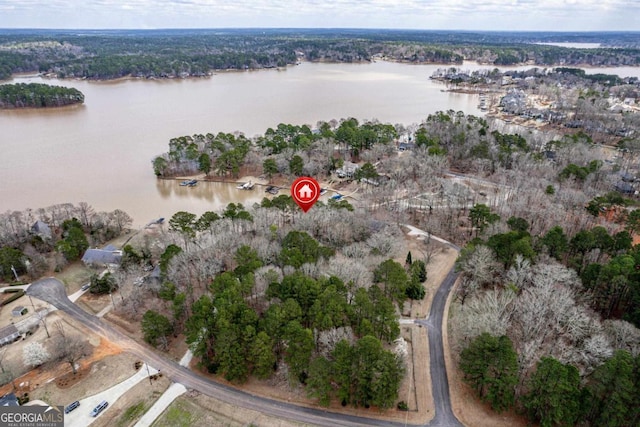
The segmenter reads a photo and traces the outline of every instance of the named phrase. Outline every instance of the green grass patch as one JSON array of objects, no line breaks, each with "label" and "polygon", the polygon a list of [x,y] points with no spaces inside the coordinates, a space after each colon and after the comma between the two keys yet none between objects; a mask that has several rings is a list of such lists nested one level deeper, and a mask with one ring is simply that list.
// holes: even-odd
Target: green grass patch
[{"label": "green grass patch", "polygon": [[174,401],[161,417],[152,425],[155,427],[161,427],[168,426],[175,427],[190,427],[194,421],[191,413],[183,407],[181,403]]},{"label": "green grass patch", "polygon": [[20,289],[17,289],[15,293],[13,293],[13,295],[4,300],[1,305],[6,305],[16,300],[25,295],[25,294],[24,290]]},{"label": "green grass patch", "polygon": [[71,287],[73,291],[89,281],[92,275],[97,272],[85,266],[80,262],[75,262],[66,267],[63,271],[56,274],[55,276],[64,283],[66,287]]},{"label": "green grass patch", "polygon": [[145,412],[147,408],[144,401],[140,401],[140,402],[127,408],[122,415],[118,420],[117,425],[121,427],[129,425],[132,421],[136,420],[142,416]]}]

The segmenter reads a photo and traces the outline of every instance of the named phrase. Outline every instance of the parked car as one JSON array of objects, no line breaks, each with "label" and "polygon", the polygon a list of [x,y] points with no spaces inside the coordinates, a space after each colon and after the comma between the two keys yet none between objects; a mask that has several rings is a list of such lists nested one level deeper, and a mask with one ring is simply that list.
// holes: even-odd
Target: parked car
[{"label": "parked car", "polygon": [[82,291],[85,291],[89,289],[91,285],[88,283],[84,285],[81,288]]},{"label": "parked car", "polygon": [[66,415],[75,409],[79,406],[80,406],[80,402],[78,401],[74,401],[65,408],[65,410],[64,411]]},{"label": "parked car", "polygon": [[107,408],[108,404],[108,402],[106,401],[102,401],[101,403],[92,410],[90,414],[92,417],[96,417],[99,414],[105,409]]}]

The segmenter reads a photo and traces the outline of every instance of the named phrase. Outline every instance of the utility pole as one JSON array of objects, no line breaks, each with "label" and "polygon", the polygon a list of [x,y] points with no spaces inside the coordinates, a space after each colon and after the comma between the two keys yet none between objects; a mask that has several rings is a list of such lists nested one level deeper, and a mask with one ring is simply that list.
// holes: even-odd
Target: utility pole
[{"label": "utility pole", "polygon": [[145,363],[146,368],[147,370],[148,376],[150,383],[150,385],[152,385],[152,381],[150,372],[148,363]]},{"label": "utility pole", "polygon": [[32,299],[30,295],[28,295],[33,309],[34,311],[34,315],[41,321],[44,328],[47,334],[47,337],[50,338],[50,334],[47,327],[46,322],[46,317],[48,313],[48,303],[46,308],[44,309],[45,313],[43,313],[37,312],[33,303]]}]

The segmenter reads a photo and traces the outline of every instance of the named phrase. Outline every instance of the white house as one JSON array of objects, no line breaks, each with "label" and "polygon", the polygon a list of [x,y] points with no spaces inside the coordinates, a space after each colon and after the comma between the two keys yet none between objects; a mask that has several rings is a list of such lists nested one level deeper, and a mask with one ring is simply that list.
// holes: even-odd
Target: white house
[{"label": "white house", "polygon": [[336,175],[340,178],[353,178],[355,174],[355,173],[359,168],[360,167],[356,164],[348,161],[345,161],[342,168],[337,169],[336,171]]}]

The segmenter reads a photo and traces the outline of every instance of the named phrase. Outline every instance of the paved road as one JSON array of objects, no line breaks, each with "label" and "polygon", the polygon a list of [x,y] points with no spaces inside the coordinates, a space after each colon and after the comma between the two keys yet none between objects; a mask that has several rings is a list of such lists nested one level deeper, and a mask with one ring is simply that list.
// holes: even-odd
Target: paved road
[{"label": "paved road", "polygon": [[[444,356],[444,347],[442,333],[442,327],[447,299],[458,275],[452,268],[447,275],[434,296],[430,309],[429,316],[423,320],[415,320],[414,323],[427,327],[430,359],[430,370],[433,396],[436,414],[428,426],[457,427],[463,427],[452,412],[448,379]],[[423,236],[443,243],[459,252],[459,247],[445,240],[431,235],[425,231],[409,225],[404,225],[410,230],[409,234],[415,236]]]},{"label": "paved road", "polygon": [[152,350],[133,340],[95,316],[89,314],[71,302],[65,292],[64,285],[55,278],[46,278],[33,283],[27,290],[28,294],[48,302],[71,316],[98,334],[113,342],[156,368],[173,381],[212,397],[238,407],[251,409],[278,418],[282,418],[320,426],[344,426],[348,427],[363,426],[388,426],[399,427],[405,424],[333,413],[319,409],[303,407],[253,395],[207,379],[200,376],[186,368],[157,354]]},{"label": "paved road", "polygon": [[[314,408],[309,408],[286,403],[258,396],[203,378],[187,368],[167,359],[122,333],[99,318],[89,314],[70,301],[61,282],[54,278],[46,278],[33,283],[27,290],[27,294],[48,302],[71,316],[98,334],[160,370],[173,381],[234,406],[247,408],[271,416],[321,426],[388,426],[399,427],[407,424],[334,413]],[[435,295],[429,318],[425,321],[418,321],[428,326],[433,394],[436,408],[436,416],[427,426],[455,427],[462,426],[452,414],[445,366],[441,331],[442,319],[447,296],[456,278],[456,274],[451,271]]]},{"label": "paved road", "polygon": [[415,323],[423,325],[427,328],[430,358],[430,368],[432,391],[436,414],[433,420],[428,424],[429,426],[456,427],[464,426],[457,419],[452,411],[449,389],[448,377],[445,364],[443,338],[442,335],[442,324],[445,311],[446,302],[450,291],[456,281],[458,274],[451,270],[448,274],[436,293],[433,299],[429,316],[426,320],[416,320]]}]

